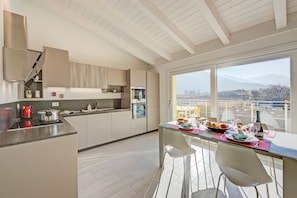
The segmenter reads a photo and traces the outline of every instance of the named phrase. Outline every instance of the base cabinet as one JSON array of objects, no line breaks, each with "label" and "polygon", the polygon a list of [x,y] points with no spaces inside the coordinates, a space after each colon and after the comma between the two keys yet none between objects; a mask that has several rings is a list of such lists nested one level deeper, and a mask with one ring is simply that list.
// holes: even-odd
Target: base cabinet
[{"label": "base cabinet", "polygon": [[105,113],[101,114],[87,115],[87,131],[88,143],[88,147],[90,147],[105,143],[111,141],[111,113]]},{"label": "base cabinet", "polygon": [[7,198],[71,198],[78,197],[78,186],[77,163],[77,134],[73,134],[44,140],[0,148],[0,156],[1,160],[0,167],[0,173],[1,177],[0,182],[0,197]]},{"label": "base cabinet", "polygon": [[78,138],[78,150],[83,149],[88,147],[87,130],[87,122],[86,120],[87,116],[74,116],[72,117],[65,117],[65,119],[72,127],[76,129]]},{"label": "base cabinet", "polygon": [[112,140],[116,140],[128,137],[132,135],[131,132],[131,111],[124,111],[126,112],[122,112],[112,113],[112,133],[111,131],[112,136]]},{"label": "base cabinet", "polygon": [[147,132],[147,119],[145,118],[141,118],[139,119],[132,119],[132,135],[136,135]]}]

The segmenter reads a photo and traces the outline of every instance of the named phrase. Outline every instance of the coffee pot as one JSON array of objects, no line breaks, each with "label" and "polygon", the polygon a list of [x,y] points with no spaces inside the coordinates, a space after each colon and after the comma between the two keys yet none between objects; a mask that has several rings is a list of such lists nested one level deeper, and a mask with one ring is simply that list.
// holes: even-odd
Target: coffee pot
[{"label": "coffee pot", "polygon": [[33,107],[30,105],[26,106],[22,106],[21,113],[21,118],[29,119],[32,118],[33,111]]}]

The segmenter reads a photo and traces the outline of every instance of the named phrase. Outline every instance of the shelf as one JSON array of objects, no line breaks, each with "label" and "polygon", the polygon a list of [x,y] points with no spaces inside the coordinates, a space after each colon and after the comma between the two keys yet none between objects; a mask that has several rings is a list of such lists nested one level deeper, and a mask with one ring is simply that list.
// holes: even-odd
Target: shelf
[{"label": "shelf", "polygon": [[35,83],[42,83],[42,80],[34,80]]}]

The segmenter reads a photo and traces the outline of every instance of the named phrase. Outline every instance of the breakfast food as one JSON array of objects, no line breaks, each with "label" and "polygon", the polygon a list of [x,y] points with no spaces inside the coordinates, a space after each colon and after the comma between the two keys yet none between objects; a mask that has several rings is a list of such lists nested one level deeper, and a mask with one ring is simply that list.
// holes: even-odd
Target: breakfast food
[{"label": "breakfast food", "polygon": [[228,125],[224,123],[214,122],[209,121],[205,124],[207,124],[207,127],[214,129],[225,130],[228,128]]},{"label": "breakfast food", "polygon": [[179,118],[178,117],[177,122],[179,125],[184,123],[188,123],[188,119],[183,118]]},{"label": "breakfast food", "polygon": [[220,129],[222,129],[226,130],[228,128],[227,124],[223,123],[220,123],[219,126]]},{"label": "breakfast food", "polygon": [[177,120],[178,124],[184,123],[184,118],[178,118]]}]

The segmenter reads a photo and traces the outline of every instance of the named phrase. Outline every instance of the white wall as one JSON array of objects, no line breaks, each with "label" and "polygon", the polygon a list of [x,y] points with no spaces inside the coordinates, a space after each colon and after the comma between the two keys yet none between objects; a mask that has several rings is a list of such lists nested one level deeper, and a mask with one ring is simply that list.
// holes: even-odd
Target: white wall
[{"label": "white wall", "polygon": [[[0,26],[3,27],[3,15],[2,13],[4,9],[27,17],[28,35],[28,48],[31,49],[42,51],[42,46],[46,46],[68,50],[69,52],[69,60],[75,62],[85,63],[107,67],[126,69],[140,69],[147,70],[147,64],[140,60],[109,43],[99,36],[86,30],[70,21],[50,11],[43,7],[41,7],[28,0],[1,0]],[[3,81],[2,48],[1,49],[0,63],[0,104],[5,103],[18,101],[17,92],[17,84]],[[1,38],[1,47],[3,47],[3,29],[1,28],[0,36]]]}]

